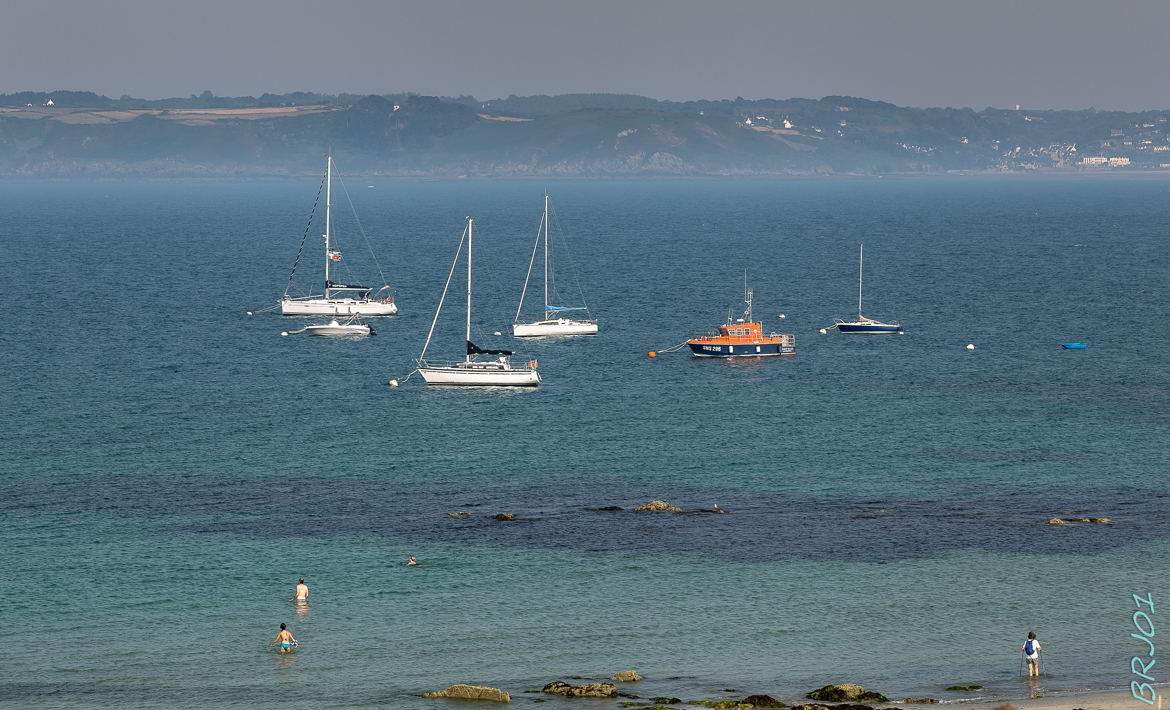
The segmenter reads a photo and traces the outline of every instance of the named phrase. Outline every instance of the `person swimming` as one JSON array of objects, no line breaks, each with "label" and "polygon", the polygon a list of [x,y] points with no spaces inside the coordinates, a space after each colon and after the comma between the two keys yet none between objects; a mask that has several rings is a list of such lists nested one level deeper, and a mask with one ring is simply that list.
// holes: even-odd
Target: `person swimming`
[{"label": "person swimming", "polygon": [[297,645],[297,641],[287,629],[285,623],[281,623],[279,632],[274,640],[269,644],[269,648],[280,642],[280,653],[282,654],[290,652],[292,648]]},{"label": "person swimming", "polygon": [[308,602],[309,593],[304,578],[300,578],[296,588],[294,598],[289,601]]}]

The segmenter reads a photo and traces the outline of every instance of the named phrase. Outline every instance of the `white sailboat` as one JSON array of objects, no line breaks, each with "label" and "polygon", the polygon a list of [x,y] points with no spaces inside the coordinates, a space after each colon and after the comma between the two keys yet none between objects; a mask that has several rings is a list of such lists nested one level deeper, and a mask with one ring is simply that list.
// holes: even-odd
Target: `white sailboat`
[{"label": "white sailboat", "polygon": [[849,323],[838,318],[832,327],[843,333],[864,334],[889,334],[894,333],[903,334],[904,330],[899,323],[887,323],[864,317],[862,313],[862,279],[863,257],[863,243],[859,250],[859,277],[858,300],[858,320]]},{"label": "white sailboat", "polygon": [[371,254],[384,285],[374,293],[371,286],[332,282],[330,272],[330,265],[342,259],[341,253],[331,243],[331,190],[334,162],[330,154],[327,163],[327,171],[325,180],[326,196],[326,210],[324,240],[324,294],[296,296],[291,293],[295,288],[294,277],[300,258],[299,252],[280,304],[282,315],[344,315],[383,316],[396,314],[398,309],[391,294],[371,249]]},{"label": "white sailboat", "polygon": [[[549,305],[550,281],[550,268],[548,234],[548,204],[549,198],[546,192],[544,202],[544,211],[531,258],[513,328],[514,337],[566,336],[571,335],[595,335],[598,331],[597,321],[591,318],[587,306],[565,306]],[[544,302],[543,319],[532,322],[520,322],[521,314],[536,254],[542,242],[544,247]],[[585,311],[586,319],[566,317],[567,312]]]},{"label": "white sailboat", "polygon": [[[537,371],[537,361],[530,361],[524,366],[513,366],[508,359],[514,352],[506,350],[482,349],[470,342],[471,326],[472,261],[472,242],[473,220],[468,216],[467,225],[462,237],[422,352],[417,360],[417,370],[428,384],[475,386],[536,386],[542,381]],[[466,353],[463,361],[427,361],[425,357],[465,239],[467,246],[467,262],[466,327],[465,333]],[[498,356],[491,360],[475,359],[480,355]]]}]

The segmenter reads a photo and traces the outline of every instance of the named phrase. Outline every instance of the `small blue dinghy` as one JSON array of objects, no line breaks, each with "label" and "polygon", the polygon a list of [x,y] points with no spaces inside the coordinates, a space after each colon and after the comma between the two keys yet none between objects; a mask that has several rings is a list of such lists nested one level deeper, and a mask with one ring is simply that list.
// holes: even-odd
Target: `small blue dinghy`
[{"label": "small blue dinghy", "polygon": [[1069,342],[1067,343],[1061,343],[1062,348],[1067,349],[1084,349],[1088,346],[1083,342]]}]

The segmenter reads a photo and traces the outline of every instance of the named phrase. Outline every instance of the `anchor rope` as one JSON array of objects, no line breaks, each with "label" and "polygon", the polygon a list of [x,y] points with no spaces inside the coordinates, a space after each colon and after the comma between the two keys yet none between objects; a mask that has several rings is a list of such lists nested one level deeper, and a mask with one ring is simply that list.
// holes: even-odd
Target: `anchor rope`
[{"label": "anchor rope", "polygon": [[655,352],[665,353],[669,353],[676,352],[680,350],[685,346],[686,346],[688,341],[685,340],[678,344],[665,349],[659,350]]}]

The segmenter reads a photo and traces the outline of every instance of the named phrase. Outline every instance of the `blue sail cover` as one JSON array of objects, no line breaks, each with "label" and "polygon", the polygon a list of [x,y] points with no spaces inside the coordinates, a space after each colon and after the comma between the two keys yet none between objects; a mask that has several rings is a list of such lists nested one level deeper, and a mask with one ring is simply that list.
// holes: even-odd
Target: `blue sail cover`
[{"label": "blue sail cover", "polygon": [[563,311],[586,310],[586,307],[570,307],[550,306],[546,306],[546,312]]}]

